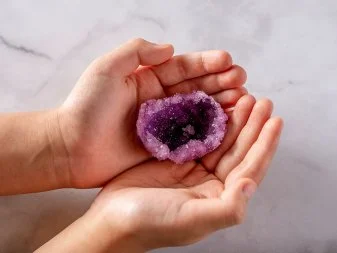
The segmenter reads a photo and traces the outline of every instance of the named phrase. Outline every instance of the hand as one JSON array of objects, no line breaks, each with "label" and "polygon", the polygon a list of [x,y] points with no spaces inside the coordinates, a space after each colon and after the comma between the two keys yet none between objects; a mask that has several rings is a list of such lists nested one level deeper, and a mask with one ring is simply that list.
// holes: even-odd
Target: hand
[{"label": "hand", "polygon": [[[229,120],[229,130],[222,145],[214,152],[203,158],[200,163],[194,161],[181,165],[177,165],[169,161],[162,162],[152,159],[146,161],[125,172],[111,181],[100,193],[88,212],[91,217],[101,217],[104,234],[108,235],[114,231],[123,231],[122,234],[130,234],[133,238],[129,241],[137,244],[139,248],[146,250],[167,246],[185,245],[199,240],[213,231],[231,226],[242,222],[245,214],[247,202],[263,178],[277,147],[282,127],[282,120],[277,117],[271,118],[272,108],[272,103],[266,99],[256,102],[252,96],[246,95],[239,100]],[[98,237],[101,231],[97,228],[96,232]]]},{"label": "hand", "polygon": [[68,155],[68,170],[64,174],[68,179],[68,186],[82,188],[100,186],[130,168],[149,160],[151,156],[138,140],[135,127],[139,105],[148,99],[159,98],[172,95],[176,93],[185,93],[198,89],[212,95],[226,108],[234,105],[241,96],[247,93],[242,86],[246,79],[245,71],[240,67],[232,64],[231,56],[227,52],[221,51],[209,51],[176,56],[172,58],[174,48],[170,45],[156,45],[141,39],[137,39],[128,42],[110,53],[99,58],[92,63],[80,78],[74,89],[64,104],[58,111],[59,128],[64,140],[64,146]]}]

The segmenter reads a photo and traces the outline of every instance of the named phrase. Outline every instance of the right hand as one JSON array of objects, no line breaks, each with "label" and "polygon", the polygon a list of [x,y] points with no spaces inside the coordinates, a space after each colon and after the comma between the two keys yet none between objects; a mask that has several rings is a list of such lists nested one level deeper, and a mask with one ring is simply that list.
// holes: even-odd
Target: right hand
[{"label": "right hand", "polygon": [[[277,147],[282,128],[282,120],[276,117],[271,119],[272,105],[269,100],[261,100],[256,103],[252,96],[246,95],[239,100],[229,120],[229,131],[221,147],[215,153],[205,157],[201,164],[193,161],[180,165],[175,164],[169,161],[158,161],[154,159],[145,162],[125,172],[111,181],[102,191],[94,202],[87,214],[92,217],[101,217],[102,223],[106,236],[116,230],[129,235],[131,242],[135,243],[144,250],[168,246],[175,246],[189,244],[197,241],[214,231],[232,226],[241,223],[245,215],[248,200],[264,177],[267,169]],[[216,158],[222,152],[221,159]]]}]

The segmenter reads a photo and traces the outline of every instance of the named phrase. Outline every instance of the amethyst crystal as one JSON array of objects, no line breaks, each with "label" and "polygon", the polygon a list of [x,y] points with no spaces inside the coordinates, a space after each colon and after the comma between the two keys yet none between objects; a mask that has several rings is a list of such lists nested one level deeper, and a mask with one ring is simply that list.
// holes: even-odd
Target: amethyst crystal
[{"label": "amethyst crystal", "polygon": [[160,160],[169,159],[180,164],[194,159],[199,158],[212,151],[220,145],[226,131],[226,123],[228,118],[218,103],[211,97],[200,91],[189,94],[177,94],[171,97],[155,100],[149,100],[141,105],[137,122],[137,132],[147,150]]}]

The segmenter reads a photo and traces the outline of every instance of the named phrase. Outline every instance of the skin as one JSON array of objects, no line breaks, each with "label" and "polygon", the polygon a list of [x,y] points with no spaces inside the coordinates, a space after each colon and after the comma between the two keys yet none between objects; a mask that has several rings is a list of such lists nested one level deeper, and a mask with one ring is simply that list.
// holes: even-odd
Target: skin
[{"label": "skin", "polygon": [[60,110],[60,128],[67,146],[70,159],[70,173],[69,184],[81,188],[92,187],[103,184],[110,179],[132,167],[145,162],[151,158],[150,154],[144,149],[137,136],[135,128],[139,105],[148,99],[160,98],[178,93],[184,93],[199,89],[215,97],[225,108],[234,105],[241,96],[248,92],[242,87],[246,79],[246,74],[243,68],[232,64],[231,56],[227,52],[221,51],[208,51],[172,57],[174,48],[170,45],[155,45],[141,39],[137,39],[126,43],[112,52],[94,61],[85,72]]},{"label": "skin", "polygon": [[[124,44],[118,48],[94,61],[83,74],[64,104],[59,108],[32,116],[32,123],[39,119],[43,123],[42,114],[47,120],[46,141],[40,141],[39,135],[32,130],[30,149],[21,151],[19,156],[5,151],[0,157],[10,157],[0,167],[5,172],[0,181],[5,184],[2,194],[9,194],[66,187],[86,188],[100,186],[104,187],[86,214],[42,247],[36,252],[144,252],[150,249],[168,246],[186,245],[197,241],[214,231],[241,223],[245,215],[247,202],[262,180],[276,150],[283,125],[281,118],[272,117],[272,102],[267,99],[256,101],[242,86],[246,80],[246,74],[243,68],[233,64],[231,56],[225,51],[209,51],[173,56],[173,47],[167,44],[159,45],[140,39],[135,39]],[[165,97],[178,93],[186,93],[196,89],[201,90],[214,97],[229,114],[228,132],[220,147],[200,160],[177,165],[169,161],[157,161],[145,150],[137,138],[135,126],[139,105],[148,99]],[[36,157],[44,157],[45,162],[37,166],[29,160],[29,151],[36,150],[37,154],[46,147],[50,151]],[[46,178],[45,183],[23,183],[24,179],[16,176],[23,166],[26,172],[25,177]],[[2,139],[10,144],[18,131],[12,132],[9,123],[1,123],[6,126]],[[5,182],[21,182],[19,189],[13,189]],[[13,115],[12,125],[19,120]],[[16,156],[17,162],[10,161]]]}]

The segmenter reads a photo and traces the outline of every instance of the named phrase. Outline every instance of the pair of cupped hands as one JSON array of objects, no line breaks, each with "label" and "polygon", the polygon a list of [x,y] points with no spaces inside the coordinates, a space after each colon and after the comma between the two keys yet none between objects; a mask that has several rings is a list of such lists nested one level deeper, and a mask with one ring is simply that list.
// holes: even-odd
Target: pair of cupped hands
[{"label": "pair of cupped hands", "polygon": [[[142,39],[134,39],[122,45],[111,52],[95,60],[82,75],[72,92],[65,102],[58,110],[58,120],[60,132],[67,157],[67,172],[63,173],[65,187],[87,188],[104,186],[85,216],[97,222],[95,235],[99,235],[101,229],[101,238],[108,238],[110,231],[119,231],[126,234],[144,250],[167,246],[185,245],[199,240],[214,231],[241,223],[245,215],[248,201],[264,177],[277,147],[282,128],[282,120],[278,117],[271,117],[273,106],[271,101],[267,99],[256,100],[243,86],[246,80],[246,74],[243,68],[234,64],[228,52],[217,50],[191,53],[173,56],[174,50],[172,45],[151,43]],[[229,115],[228,130],[222,143],[216,150],[197,161],[193,161],[178,165],[170,161],[157,161],[145,150],[136,133],[136,123],[139,106],[147,100],[161,98],[179,93],[187,93],[200,89],[213,97]]]}]

